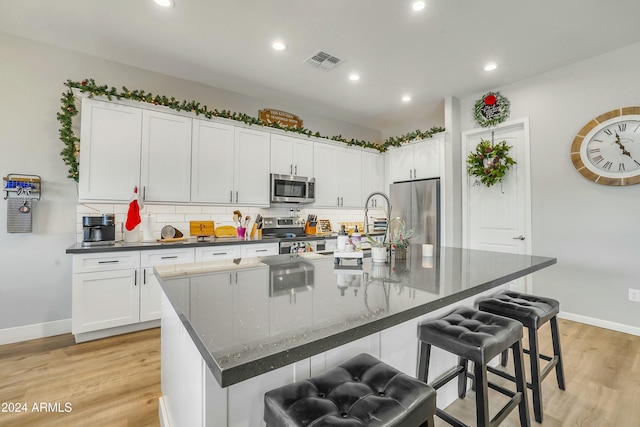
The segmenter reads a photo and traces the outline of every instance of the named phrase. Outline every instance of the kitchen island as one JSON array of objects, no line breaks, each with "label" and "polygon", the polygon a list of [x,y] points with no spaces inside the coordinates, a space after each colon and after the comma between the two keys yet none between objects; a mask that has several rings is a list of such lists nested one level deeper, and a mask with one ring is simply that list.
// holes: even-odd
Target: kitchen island
[{"label": "kitchen island", "polygon": [[[379,265],[366,258],[362,266],[346,261],[337,267],[332,257],[315,254],[289,255],[155,267],[164,292],[162,314],[162,393],[160,413],[162,425],[262,426],[263,395],[267,390],[317,374],[360,352],[368,352],[406,373],[415,376],[417,356],[417,325],[425,319],[438,316],[458,305],[471,305],[480,294],[493,292],[515,279],[557,263],[554,258],[521,255],[442,247],[430,258],[422,258],[418,244],[410,250],[406,260]],[[453,361],[445,355],[440,355],[432,364],[434,374],[449,367]],[[455,391],[442,390],[438,403],[455,400]]]}]

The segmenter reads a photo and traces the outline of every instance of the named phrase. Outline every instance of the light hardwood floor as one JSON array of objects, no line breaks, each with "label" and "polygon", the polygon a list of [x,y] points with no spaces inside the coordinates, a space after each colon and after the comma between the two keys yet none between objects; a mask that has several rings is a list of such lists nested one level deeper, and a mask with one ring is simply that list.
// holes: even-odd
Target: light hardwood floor
[{"label": "light hardwood floor", "polygon": [[[28,413],[0,413],[0,426],[72,427],[77,426],[142,427],[159,426],[157,411],[160,392],[160,345],[159,328],[76,345],[69,334],[10,345],[0,346],[0,402],[24,402],[28,404]],[[532,426],[636,427],[640,425],[640,337],[634,336],[564,320],[560,320],[567,390],[563,392],[558,389],[552,372],[543,383],[544,423],[538,424],[532,421]],[[471,425],[475,424],[473,392],[469,392],[466,399],[457,401],[447,409]],[[32,412],[32,404],[59,402],[63,411],[65,401],[72,404],[71,412]],[[551,346],[547,324],[540,331],[541,350],[549,355]],[[515,427],[519,425],[516,411],[510,415],[502,425],[506,427]],[[497,405],[504,402],[501,395],[490,391],[490,399]],[[437,419],[436,426],[447,425]]]}]

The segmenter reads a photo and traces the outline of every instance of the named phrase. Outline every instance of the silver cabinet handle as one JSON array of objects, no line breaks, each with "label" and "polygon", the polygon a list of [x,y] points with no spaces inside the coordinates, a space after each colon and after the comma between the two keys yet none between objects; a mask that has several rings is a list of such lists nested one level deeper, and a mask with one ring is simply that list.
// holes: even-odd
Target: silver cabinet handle
[{"label": "silver cabinet handle", "polygon": [[343,197],[340,197],[340,206],[344,206]]},{"label": "silver cabinet handle", "polygon": [[143,283],[145,286],[147,281],[146,278],[146,269],[144,269],[143,272]]},{"label": "silver cabinet handle", "polygon": [[239,191],[236,191],[236,203],[238,203],[239,195]]},{"label": "silver cabinet handle", "polygon": [[142,200],[145,201],[146,201],[146,186],[143,186],[142,189]]},{"label": "silver cabinet handle", "polygon": [[295,167],[294,172],[296,176],[297,174],[297,165],[295,165]]},{"label": "silver cabinet handle", "polygon": [[512,238],[515,240],[525,240],[525,237],[522,235],[515,237]]},{"label": "silver cabinet handle", "polygon": [[118,260],[110,260],[108,261],[98,261],[98,264],[108,264],[117,263],[120,261]]},{"label": "silver cabinet handle", "polygon": [[415,168],[413,169],[414,175],[414,179],[417,178],[417,173]]},{"label": "silver cabinet handle", "polygon": [[290,164],[290,174],[293,174],[293,166],[294,165]]},{"label": "silver cabinet handle", "polygon": [[162,256],[161,259],[176,259],[179,257],[176,255],[172,256]]},{"label": "silver cabinet handle", "polygon": [[412,170],[410,168],[410,179],[413,178],[412,174]]},{"label": "silver cabinet handle", "polygon": [[340,206],[340,198],[338,195],[337,200],[337,206]]},{"label": "silver cabinet handle", "polygon": [[230,194],[230,203],[234,202],[233,201],[233,192],[231,189]]},{"label": "silver cabinet handle", "polygon": [[134,271],[134,286],[137,286],[138,275],[138,271],[136,271],[138,270]]},{"label": "silver cabinet handle", "polygon": [[254,251],[257,253],[260,252],[266,252],[269,250],[265,249],[262,249]]},{"label": "silver cabinet handle", "polygon": [[218,253],[213,253],[210,255],[215,256],[225,255],[228,253],[224,252],[220,252]]}]

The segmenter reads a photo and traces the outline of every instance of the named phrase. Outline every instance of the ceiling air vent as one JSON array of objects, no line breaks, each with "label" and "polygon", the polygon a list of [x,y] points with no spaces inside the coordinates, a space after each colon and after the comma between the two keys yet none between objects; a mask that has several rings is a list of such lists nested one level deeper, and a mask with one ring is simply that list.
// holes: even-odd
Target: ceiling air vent
[{"label": "ceiling air vent", "polygon": [[314,66],[324,71],[328,71],[334,68],[338,65],[344,61],[331,55],[325,52],[320,50],[312,55],[303,62]]}]

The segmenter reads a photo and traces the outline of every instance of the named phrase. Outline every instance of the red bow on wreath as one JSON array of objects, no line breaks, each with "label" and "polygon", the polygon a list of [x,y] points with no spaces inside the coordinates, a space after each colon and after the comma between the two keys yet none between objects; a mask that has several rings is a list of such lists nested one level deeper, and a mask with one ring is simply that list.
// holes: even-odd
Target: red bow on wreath
[{"label": "red bow on wreath", "polygon": [[495,104],[497,101],[496,95],[490,94],[484,98],[484,102],[485,104],[490,106]]}]

